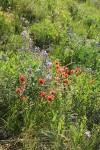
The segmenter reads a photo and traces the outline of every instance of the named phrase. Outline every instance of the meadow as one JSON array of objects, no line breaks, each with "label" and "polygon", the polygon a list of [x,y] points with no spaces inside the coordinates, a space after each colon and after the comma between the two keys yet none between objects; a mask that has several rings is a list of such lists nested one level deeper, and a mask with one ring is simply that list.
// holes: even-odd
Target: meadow
[{"label": "meadow", "polygon": [[100,1],[98,0],[19,0],[0,0],[0,150],[100,150]]}]

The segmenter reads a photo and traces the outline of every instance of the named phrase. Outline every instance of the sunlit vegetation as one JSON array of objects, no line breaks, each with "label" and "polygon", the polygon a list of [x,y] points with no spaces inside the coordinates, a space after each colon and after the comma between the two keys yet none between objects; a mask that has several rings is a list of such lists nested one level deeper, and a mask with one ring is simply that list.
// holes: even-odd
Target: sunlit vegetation
[{"label": "sunlit vegetation", "polygon": [[100,1],[98,0],[18,0],[0,0],[0,149],[3,150],[100,150]]}]

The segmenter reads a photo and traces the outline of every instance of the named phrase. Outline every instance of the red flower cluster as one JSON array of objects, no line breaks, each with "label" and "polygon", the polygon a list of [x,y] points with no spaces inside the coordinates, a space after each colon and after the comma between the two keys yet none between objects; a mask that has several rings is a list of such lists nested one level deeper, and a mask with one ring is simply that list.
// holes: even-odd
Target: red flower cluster
[{"label": "red flower cluster", "polygon": [[19,93],[23,92],[22,91],[21,88],[16,88],[16,92]]},{"label": "red flower cluster", "polygon": [[45,79],[41,78],[37,81],[41,84],[43,84],[45,81]]},{"label": "red flower cluster", "polygon": [[26,82],[25,81],[21,83],[21,88],[24,90],[26,87]]},{"label": "red flower cluster", "polygon": [[22,95],[26,87],[26,77],[23,75],[22,74],[19,78],[21,86],[19,89],[17,86],[16,91],[17,93],[22,94],[19,96],[22,96],[21,99],[24,100],[27,98],[23,95]]},{"label": "red flower cluster", "polygon": [[75,70],[70,70],[70,74],[74,74],[75,72]]},{"label": "red flower cluster", "polygon": [[69,80],[68,79],[64,79],[64,83],[67,84],[69,83]]},{"label": "red flower cluster", "polygon": [[90,80],[90,83],[93,84],[94,84],[94,80]]},{"label": "red flower cluster", "polygon": [[[69,85],[70,81],[72,78],[73,74],[77,73],[76,74],[76,75],[75,77],[79,75],[84,76],[84,72],[83,74],[81,68],[76,68],[76,70],[72,70],[74,69],[70,70],[68,67],[60,66],[60,65],[59,61],[57,61],[55,62],[55,66],[57,73],[56,71],[56,76],[54,77],[57,82],[57,83],[61,81],[61,83],[68,85]],[[26,77],[23,75],[21,75],[19,79],[20,83],[21,86],[16,88],[16,91],[20,96],[23,101],[26,100],[26,96],[24,95],[23,94],[26,87]],[[43,91],[40,93],[42,98],[45,100],[46,99],[50,102],[52,102],[54,100],[56,93],[56,91],[55,90],[51,90],[51,92],[50,90],[48,95],[46,91]],[[44,83],[47,81],[43,78],[39,78],[38,81],[39,84],[44,86]],[[93,84],[94,84],[94,80],[90,80],[90,83]],[[58,85],[60,85],[59,83]],[[42,89],[42,86],[41,87]]]},{"label": "red flower cluster", "polygon": [[83,74],[82,72],[81,76],[85,76],[84,72]]},{"label": "red flower cluster", "polygon": [[21,99],[24,101],[25,99],[26,101],[26,96],[23,95]]},{"label": "red flower cluster", "polygon": [[56,65],[56,68],[57,70],[61,68],[60,67],[59,65]]},{"label": "red flower cluster", "polygon": [[51,102],[54,100],[54,96],[53,95],[49,95],[48,97],[48,101]]},{"label": "red flower cluster", "polygon": [[64,72],[63,71],[62,76],[68,77],[68,74]]},{"label": "red flower cluster", "polygon": [[81,68],[77,68],[76,71],[78,73],[82,72]]},{"label": "red flower cluster", "polygon": [[23,75],[20,76],[20,81],[22,82],[26,81],[26,77]]},{"label": "red flower cluster", "polygon": [[59,66],[60,67],[56,70],[61,73],[64,71],[64,68]]},{"label": "red flower cluster", "polygon": [[67,74],[69,72],[69,68],[67,67],[64,69]]},{"label": "red flower cluster", "polygon": [[43,91],[41,94],[41,95],[44,99],[46,96],[46,92]]},{"label": "red flower cluster", "polygon": [[54,100],[54,96],[56,93],[56,91],[55,90],[51,90],[50,93],[51,94],[47,96],[47,95],[47,93],[45,91],[41,92],[41,95],[44,100],[46,97],[48,98],[46,99],[50,102],[52,102]]},{"label": "red flower cluster", "polygon": [[21,88],[23,92],[24,91],[26,87],[26,77],[23,75],[22,74],[19,78],[21,84]]},{"label": "red flower cluster", "polygon": [[55,92],[57,91],[54,90],[50,91],[51,96],[52,95],[55,95],[57,93]]},{"label": "red flower cluster", "polygon": [[55,61],[55,65],[59,65],[61,63],[59,61]]},{"label": "red flower cluster", "polygon": [[64,70],[64,68],[60,66],[60,65],[59,61],[57,61],[55,62],[55,66],[57,70],[57,72],[58,72],[62,73]]}]

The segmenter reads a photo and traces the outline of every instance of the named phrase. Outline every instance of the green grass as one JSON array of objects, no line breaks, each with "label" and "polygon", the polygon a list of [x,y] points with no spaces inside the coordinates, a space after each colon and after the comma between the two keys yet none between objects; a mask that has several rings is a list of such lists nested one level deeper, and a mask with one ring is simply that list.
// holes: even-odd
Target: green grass
[{"label": "green grass", "polygon": [[[2,147],[7,147],[8,150],[14,149],[19,150],[40,150],[38,149],[48,150],[99,150],[100,116],[100,89],[99,91],[100,83],[100,26],[99,28],[100,20],[100,14],[99,12],[100,4],[99,0],[95,2],[88,0],[84,1],[78,0],[62,0],[64,1],[57,0],[53,1],[39,0],[34,1],[22,0],[19,1],[15,0],[7,0],[2,1],[0,0],[0,77],[0,138]],[[39,83],[41,78],[46,80],[43,84]],[[69,68],[69,72],[64,71],[67,66]],[[25,77],[25,81],[21,81],[21,76]],[[52,94],[52,90],[57,93]],[[44,97],[42,92],[46,92]],[[20,92],[17,91],[19,87]],[[55,62],[56,59],[59,62]]]}]

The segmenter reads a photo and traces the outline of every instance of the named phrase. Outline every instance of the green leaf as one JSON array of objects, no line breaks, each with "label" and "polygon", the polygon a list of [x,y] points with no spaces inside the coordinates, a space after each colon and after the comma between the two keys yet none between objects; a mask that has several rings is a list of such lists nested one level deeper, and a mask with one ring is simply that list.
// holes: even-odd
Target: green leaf
[{"label": "green leaf", "polygon": [[55,122],[57,117],[57,112],[53,117],[52,121]]}]

